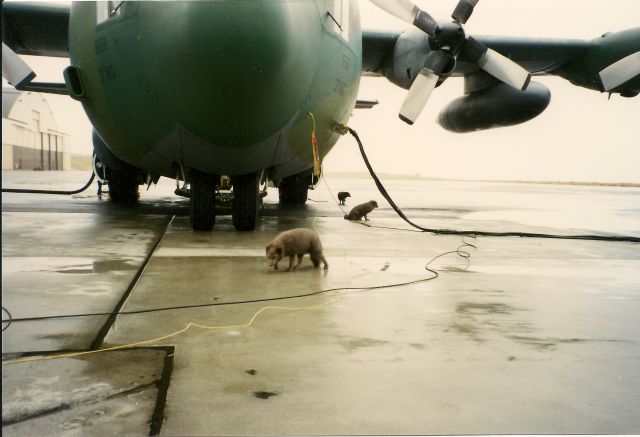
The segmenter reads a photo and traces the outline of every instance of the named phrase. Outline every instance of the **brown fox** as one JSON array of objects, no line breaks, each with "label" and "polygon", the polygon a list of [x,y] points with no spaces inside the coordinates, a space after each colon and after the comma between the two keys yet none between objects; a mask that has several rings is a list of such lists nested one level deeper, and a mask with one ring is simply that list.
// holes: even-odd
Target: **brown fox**
[{"label": "brown fox", "polygon": [[[324,270],[328,270],[328,264],[322,252],[322,245],[318,236],[314,231],[304,228],[296,228],[281,233],[272,240],[266,247],[266,254],[268,265],[276,270],[278,269],[278,262],[284,257],[289,256],[289,268],[285,271],[291,271],[296,269],[301,264],[304,254],[308,253],[315,268],[319,267],[321,260],[324,265]],[[297,264],[294,265],[294,259],[297,255]]]},{"label": "brown fox", "polygon": [[368,221],[367,214],[368,214],[378,207],[377,201],[372,200],[370,201],[353,207],[349,214],[344,216],[344,219],[351,220],[361,220],[363,216]]}]

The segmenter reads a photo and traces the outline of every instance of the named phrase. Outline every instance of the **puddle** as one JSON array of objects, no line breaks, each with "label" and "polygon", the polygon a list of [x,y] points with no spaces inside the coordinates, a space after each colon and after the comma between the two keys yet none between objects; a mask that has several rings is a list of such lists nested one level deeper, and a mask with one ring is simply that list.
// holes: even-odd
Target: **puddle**
[{"label": "puddle", "polygon": [[464,323],[455,323],[451,325],[452,329],[461,334],[469,335],[478,333],[478,329],[473,325]]},{"label": "puddle", "polygon": [[101,273],[113,271],[136,270],[140,267],[132,262],[134,261],[123,259],[112,259],[114,260],[94,261],[93,264],[93,269],[95,273]]},{"label": "puddle", "polygon": [[354,351],[358,349],[384,345],[390,343],[387,341],[369,338],[350,338],[346,340],[342,340],[341,343],[345,348],[351,351]]},{"label": "puddle", "polygon": [[474,271],[466,269],[466,268],[453,267],[449,266],[451,267],[447,267],[440,269],[443,271],[445,271],[451,273],[474,273]]},{"label": "puddle", "polygon": [[73,286],[61,288],[56,287],[42,290],[43,293],[47,295],[51,295],[59,297],[62,296],[79,296],[94,297],[108,295],[116,291],[108,282],[102,281],[91,281],[85,284],[87,285],[79,283]]},{"label": "puddle", "polygon": [[517,309],[508,305],[500,303],[483,303],[463,302],[456,305],[456,312],[460,314],[476,315],[497,314],[504,314],[508,315],[518,310]]},{"label": "puddle", "polygon": [[135,264],[133,260],[119,259],[113,259],[109,260],[95,261],[91,264],[71,266],[54,270],[54,272],[66,274],[82,274],[105,273],[116,271],[124,271],[137,270],[139,266]]},{"label": "puddle", "polygon": [[523,310],[506,304],[494,302],[461,302],[456,305],[455,310],[457,316],[444,332],[452,331],[456,333],[467,337],[476,342],[481,343],[487,341],[489,336],[496,333],[504,336],[513,335],[513,332],[526,332],[530,330],[528,323],[518,320],[514,320],[511,316],[515,313]]},{"label": "puddle", "polygon": [[589,341],[595,341],[593,340],[575,338],[542,338],[529,336],[511,335],[506,336],[516,342],[527,346],[531,346],[537,349],[542,350],[547,350],[555,348],[559,344],[583,343]]},{"label": "puddle", "polygon": [[480,343],[484,341],[479,334],[479,329],[474,325],[467,323],[461,323],[457,322],[451,324],[444,332],[448,332],[452,330],[457,333],[468,337],[474,341]]},{"label": "puddle", "polygon": [[59,270],[54,271],[58,273],[69,274],[89,274],[94,273],[93,269],[63,269]]},{"label": "puddle", "polygon": [[267,399],[273,396],[277,396],[278,394],[278,392],[261,391],[256,391],[251,393],[257,398],[262,399]]}]

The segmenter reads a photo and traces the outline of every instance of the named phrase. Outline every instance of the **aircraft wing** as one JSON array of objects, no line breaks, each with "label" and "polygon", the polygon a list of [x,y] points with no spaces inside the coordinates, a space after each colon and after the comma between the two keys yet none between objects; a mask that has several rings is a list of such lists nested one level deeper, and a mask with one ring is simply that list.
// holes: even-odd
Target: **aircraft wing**
[{"label": "aircraft wing", "polygon": [[2,41],[17,54],[59,57],[68,57],[68,29],[70,9],[70,5],[42,2],[2,2]]},{"label": "aircraft wing", "polygon": [[[570,63],[584,53],[591,46],[591,41],[571,39],[549,39],[481,36],[476,38],[481,43],[516,62],[533,74],[550,74],[561,71],[563,67]],[[363,35],[363,53],[362,70],[364,75],[373,76],[385,76],[385,69],[392,67],[394,56],[401,55],[394,53],[397,41],[402,34],[401,32],[390,32],[368,31],[364,30]],[[479,70],[477,66],[463,62],[459,62],[451,76],[459,76]],[[411,34],[408,38],[418,48],[422,45]],[[410,49],[409,45],[405,50]],[[426,34],[424,38],[426,43]]]},{"label": "aircraft wing", "polygon": [[[460,51],[461,56],[454,55],[449,51],[438,49],[438,42],[419,29],[410,29],[404,32],[363,32],[362,74],[368,76],[383,76],[396,85],[409,90],[399,111],[400,118],[411,125],[416,121],[434,89],[449,77],[464,76],[464,95],[452,101],[441,110],[437,121],[443,128],[455,132],[468,132],[523,123],[542,113],[550,102],[551,92],[545,85],[530,80],[530,76],[557,75],[577,86],[602,92],[617,93],[624,97],[634,97],[640,93],[640,27],[614,33],[608,33],[591,40],[476,36],[468,41],[469,53],[465,52],[466,46]],[[524,82],[512,80],[514,76],[520,77],[529,74]]]},{"label": "aircraft wing", "polygon": [[362,69],[363,75],[372,76],[384,76],[383,72],[384,66],[389,64],[392,60],[394,55],[394,49],[401,32],[395,32],[363,31],[362,36]]},{"label": "aircraft wing", "polygon": [[24,3],[16,2],[2,2],[2,38],[3,76],[12,85],[19,90],[61,94],[69,94],[64,83],[34,82],[36,75],[26,63],[17,56],[18,54],[57,57],[69,57],[68,42],[68,33],[70,9],[69,5],[37,2]]},{"label": "aircraft wing", "polygon": [[[626,64],[636,61],[640,47],[640,27],[626,31],[606,34],[591,40],[481,36],[475,37],[479,42],[514,61],[524,68],[532,75],[557,75],[563,77],[576,85],[595,90],[604,91],[599,75],[600,72],[627,57],[631,59]],[[403,88],[408,88],[411,83],[398,76],[408,69],[420,69],[429,50],[427,36],[423,33],[410,30],[406,32],[387,32],[363,31],[363,52],[362,73],[367,76],[384,76]],[[630,79],[617,88],[605,90],[631,96],[640,92],[640,77],[632,75]],[[450,75],[461,76],[478,71],[478,66],[460,60]]]}]

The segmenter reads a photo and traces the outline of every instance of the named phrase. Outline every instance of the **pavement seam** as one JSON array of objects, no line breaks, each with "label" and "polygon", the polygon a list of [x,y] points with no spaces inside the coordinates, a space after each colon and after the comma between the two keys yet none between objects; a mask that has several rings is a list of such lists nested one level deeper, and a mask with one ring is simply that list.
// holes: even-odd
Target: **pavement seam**
[{"label": "pavement seam", "polygon": [[165,418],[164,412],[165,408],[167,395],[173,370],[173,363],[175,352],[175,346],[169,346],[167,347],[161,347],[158,349],[165,349],[166,353],[164,360],[165,364],[160,379],[156,381],[157,383],[158,394],[156,404],[151,418],[149,436],[155,436],[159,435]]},{"label": "pavement seam", "polygon": [[2,420],[2,427],[8,426],[24,422],[29,420],[38,418],[50,415],[62,411],[67,410],[72,408],[72,405],[67,403],[62,403],[55,407],[42,411],[37,412],[33,414],[22,417],[18,417],[17,419],[9,420]]},{"label": "pavement seam", "polygon": [[91,350],[95,350],[99,348],[117,318],[118,314],[135,287],[157,249],[164,236],[165,236],[175,217],[173,214],[169,219],[163,232],[158,237],[152,248],[135,275],[134,276],[127,289],[99,332],[89,348]]}]

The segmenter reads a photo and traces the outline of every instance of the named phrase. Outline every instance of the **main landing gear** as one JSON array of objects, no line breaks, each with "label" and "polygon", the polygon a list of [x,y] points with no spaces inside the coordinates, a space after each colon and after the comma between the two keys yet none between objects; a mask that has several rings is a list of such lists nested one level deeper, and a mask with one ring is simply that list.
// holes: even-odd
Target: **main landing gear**
[{"label": "main landing gear", "polygon": [[[192,169],[190,173],[190,189],[188,193],[190,200],[190,220],[192,228],[199,231],[210,231],[214,225],[215,221],[216,189],[220,191],[222,183],[220,176],[207,174]],[[259,186],[261,172],[256,172],[248,174],[231,177],[232,189],[232,202],[231,209],[233,225],[237,231],[250,231],[255,229],[257,223],[260,197]],[[185,194],[188,190],[183,190]]]},{"label": "main landing gear", "polygon": [[115,169],[107,166],[99,160],[99,159],[94,153],[93,160],[93,169],[98,179],[99,188],[98,195],[102,195],[102,185],[107,183],[108,189],[109,199],[113,202],[120,204],[127,205],[135,204],[139,197],[139,185],[143,183],[144,179],[144,173],[132,167]]},{"label": "main landing gear", "polygon": [[116,157],[106,146],[94,129],[93,136],[94,153],[92,160],[94,174],[97,176],[100,184],[99,194],[101,194],[101,187],[103,183],[108,184],[110,200],[116,203],[128,205],[136,203],[139,197],[139,185],[143,184],[150,177],[144,171],[125,162]]}]

